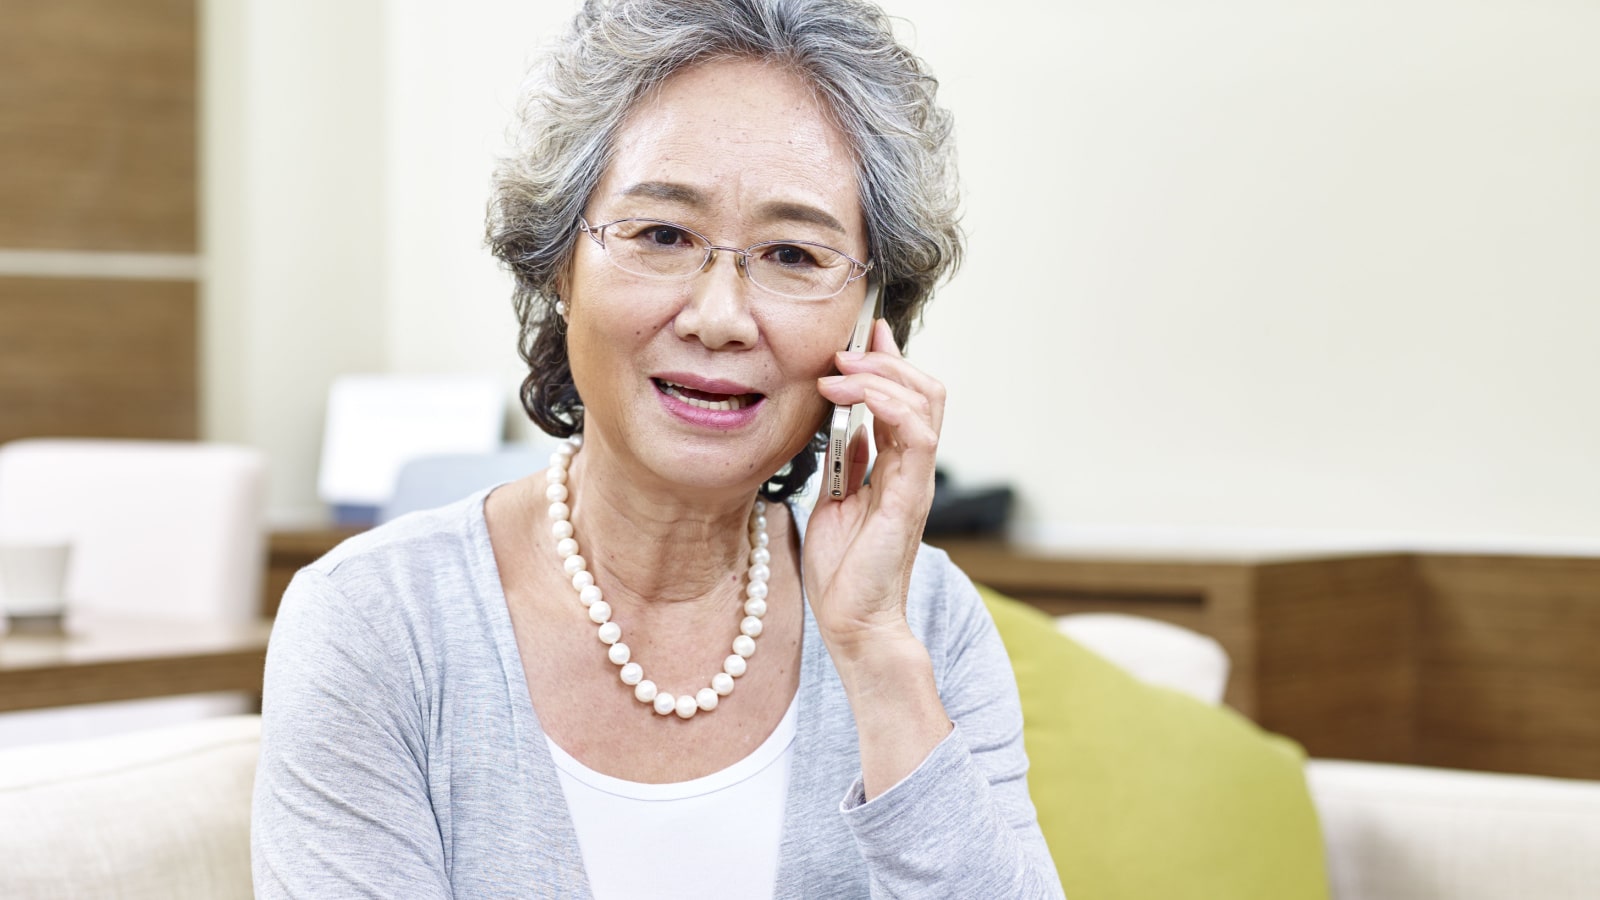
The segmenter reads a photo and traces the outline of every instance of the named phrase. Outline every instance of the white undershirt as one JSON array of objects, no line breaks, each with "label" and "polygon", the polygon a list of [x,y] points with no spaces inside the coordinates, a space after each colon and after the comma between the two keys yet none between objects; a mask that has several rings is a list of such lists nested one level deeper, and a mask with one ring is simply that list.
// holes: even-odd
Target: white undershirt
[{"label": "white undershirt", "polygon": [[642,784],[611,777],[589,769],[547,738],[576,832],[594,900],[631,900],[635,898],[769,898],[773,896],[797,718],[797,700],[793,700],[776,729],[754,752],[725,769],[690,781],[664,784]]}]

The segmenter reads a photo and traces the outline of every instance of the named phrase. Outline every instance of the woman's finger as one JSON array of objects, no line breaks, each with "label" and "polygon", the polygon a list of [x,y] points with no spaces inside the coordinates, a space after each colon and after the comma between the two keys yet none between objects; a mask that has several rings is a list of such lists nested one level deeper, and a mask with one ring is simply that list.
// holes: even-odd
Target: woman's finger
[{"label": "woman's finger", "polygon": [[912,415],[922,419],[936,436],[939,429],[939,412],[934,401],[916,390],[892,379],[873,373],[856,373],[851,375],[833,376],[819,380],[819,392],[831,402],[841,405],[868,402],[867,393],[875,392],[898,403]]},{"label": "woman's finger", "polygon": [[[926,452],[930,458],[938,445],[938,434],[927,417],[926,411],[900,397],[879,390],[874,387],[865,389],[865,402],[877,421],[883,422],[891,428],[895,449],[911,452]],[[880,447],[881,454],[886,448]]]},{"label": "woman's finger", "polygon": [[942,427],[942,416],[946,393],[943,384],[904,359],[893,339],[892,331],[886,322],[880,321],[876,326],[875,338],[872,351],[862,354],[839,353],[835,363],[842,374],[871,372],[896,381],[926,396],[930,401],[934,410],[934,423],[936,428]]}]

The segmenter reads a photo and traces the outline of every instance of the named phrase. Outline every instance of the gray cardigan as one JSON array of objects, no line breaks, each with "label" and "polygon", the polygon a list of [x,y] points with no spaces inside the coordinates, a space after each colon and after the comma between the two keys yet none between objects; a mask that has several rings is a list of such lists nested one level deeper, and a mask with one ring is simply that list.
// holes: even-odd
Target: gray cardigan
[{"label": "gray cardigan", "polygon": [[[478,493],[466,501],[400,519],[350,540],[296,576],[281,603],[266,662],[261,756],[251,812],[254,882],[259,898],[590,897],[582,859],[555,768],[530,700]],[[932,657],[941,698],[957,727],[910,776],[869,803],[861,792],[857,738],[845,694],[808,608],[805,612],[797,730],[775,893],[777,898],[1060,898],[1062,890],[1028,795],[1019,701],[1003,646],[973,586],[940,550],[923,547],[914,570],[908,618]]]}]

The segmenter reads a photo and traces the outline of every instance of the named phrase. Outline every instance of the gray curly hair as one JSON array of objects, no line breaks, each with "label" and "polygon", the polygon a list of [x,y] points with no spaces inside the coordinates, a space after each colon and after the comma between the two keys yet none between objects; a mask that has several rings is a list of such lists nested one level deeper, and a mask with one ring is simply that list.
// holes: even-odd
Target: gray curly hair
[{"label": "gray curly hair", "polygon": [[[856,0],[586,0],[569,33],[532,73],[519,110],[514,153],[500,164],[494,176],[487,223],[487,244],[515,276],[514,303],[520,326],[518,351],[530,369],[521,389],[522,405],[535,423],[552,435],[567,436],[583,429],[583,407],[572,381],[563,330],[555,320],[554,304],[578,238],[576,223],[608,164],[615,135],[637,101],[680,69],[719,58],[756,58],[787,66],[813,85],[853,149],[870,254],[883,285],[884,314],[902,348],[936,284],[955,270],[962,254],[951,117],[935,100],[937,83],[921,60],[894,39],[887,15],[873,4]],[[796,492],[815,469],[816,438],[763,489],[765,496],[780,500]]]}]

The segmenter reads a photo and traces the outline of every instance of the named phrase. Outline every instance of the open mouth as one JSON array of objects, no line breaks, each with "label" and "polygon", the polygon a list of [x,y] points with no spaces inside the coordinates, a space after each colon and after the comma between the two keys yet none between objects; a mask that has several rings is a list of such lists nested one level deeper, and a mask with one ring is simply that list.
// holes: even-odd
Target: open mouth
[{"label": "open mouth", "polygon": [[659,391],[688,405],[701,409],[715,411],[731,411],[743,409],[759,401],[764,396],[759,393],[731,394],[719,394],[691,388],[661,379],[651,379]]}]

